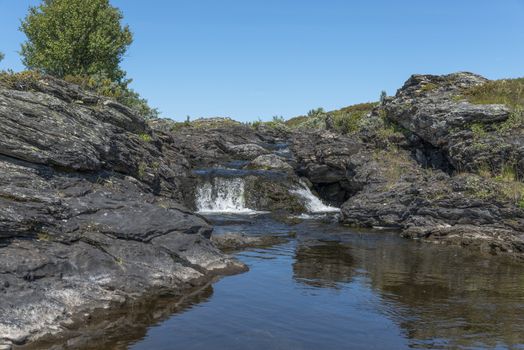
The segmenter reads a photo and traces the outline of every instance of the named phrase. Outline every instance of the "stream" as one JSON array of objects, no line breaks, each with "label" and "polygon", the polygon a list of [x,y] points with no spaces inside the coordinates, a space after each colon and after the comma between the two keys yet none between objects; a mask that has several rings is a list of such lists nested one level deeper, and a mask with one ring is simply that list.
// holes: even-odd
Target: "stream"
[{"label": "stream", "polygon": [[400,238],[398,232],[383,230],[367,230],[345,227],[337,223],[338,209],[323,203],[302,181],[294,182],[289,192],[302,200],[308,212],[283,219],[271,213],[246,207],[244,177],[249,176],[280,178],[282,173],[260,170],[245,170],[240,162],[222,168],[202,169],[194,172],[202,178],[196,193],[196,208],[215,226],[214,235],[233,233],[257,236],[263,235],[282,236],[286,242],[275,246],[249,249],[236,253],[236,257],[250,267],[249,271],[239,275],[224,277],[182,300],[160,299],[125,312],[118,321],[120,330],[102,339],[92,340],[86,349],[172,350],[179,349],[275,350],[360,349],[524,349],[524,266],[508,257],[483,255],[462,248],[418,242]]},{"label": "stream", "polygon": [[203,178],[196,195],[196,206],[215,226],[214,234],[239,233],[250,235],[276,235],[289,238],[287,243],[265,248],[252,248],[236,254],[237,258],[249,266],[249,272],[224,278],[192,297],[169,316],[148,326],[139,339],[118,341],[114,348],[136,350],[159,349],[251,349],[256,350],[279,349],[405,349],[410,348],[433,349],[524,349],[524,266],[507,258],[485,256],[457,247],[443,246],[404,240],[395,232],[380,230],[357,230],[337,224],[338,209],[325,204],[302,182],[289,191],[303,200],[308,213],[293,217],[300,223],[275,220],[271,214],[245,207],[244,176],[280,176],[273,172],[242,170],[242,162],[222,168],[200,170],[197,174]]},{"label": "stream", "polygon": [[396,349],[412,348],[435,349],[451,348],[472,349],[524,349],[524,267],[500,257],[485,257],[457,248],[418,243],[399,238],[396,233],[383,231],[364,231],[346,228],[331,222],[326,215],[294,225],[279,224],[266,214],[249,215],[213,214],[208,216],[216,226],[216,233],[241,232],[254,235],[275,234],[296,236],[287,243],[267,248],[249,249],[235,255],[250,267],[250,272],[222,279],[189,301],[181,312],[176,312],[162,321],[149,326],[146,333],[138,340],[117,342],[116,347],[136,350],[159,349]]}]

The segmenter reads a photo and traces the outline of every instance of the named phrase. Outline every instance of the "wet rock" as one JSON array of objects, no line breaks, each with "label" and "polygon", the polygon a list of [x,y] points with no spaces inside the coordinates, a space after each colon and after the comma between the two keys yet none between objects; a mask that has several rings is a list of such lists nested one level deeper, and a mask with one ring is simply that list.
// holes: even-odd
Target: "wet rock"
[{"label": "wet rock", "polygon": [[224,233],[226,234],[214,235],[211,240],[219,249],[228,251],[235,250],[239,250],[247,248],[258,247],[265,247],[284,243],[288,241],[288,239],[284,237],[280,236],[255,236],[236,233]]},{"label": "wet rock", "polygon": [[493,254],[503,253],[515,256],[518,259],[524,259],[524,235],[515,235],[515,232],[511,230],[474,225],[454,225],[456,226],[444,225],[446,226],[420,227],[411,227],[402,233],[403,237],[423,240],[428,242],[449,244],[474,248],[482,252]]},{"label": "wet rock", "polygon": [[297,171],[298,175],[306,177],[313,184],[313,188],[326,200],[332,203],[341,204],[356,192],[348,180],[347,171],[352,157],[357,154],[363,145],[357,138],[341,135],[328,131],[319,131],[317,132],[307,132],[293,133],[291,141],[291,148],[296,158],[298,164]]}]

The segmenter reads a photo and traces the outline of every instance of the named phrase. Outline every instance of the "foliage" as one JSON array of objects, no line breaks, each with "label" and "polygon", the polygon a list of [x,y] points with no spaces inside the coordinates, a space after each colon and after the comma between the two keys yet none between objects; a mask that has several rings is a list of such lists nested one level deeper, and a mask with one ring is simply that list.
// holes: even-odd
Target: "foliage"
[{"label": "foliage", "polygon": [[482,123],[473,123],[471,126],[471,131],[472,131],[475,138],[481,138],[487,135],[485,134],[487,133],[485,127]]},{"label": "foliage", "polygon": [[462,97],[472,103],[479,104],[504,104],[511,107],[524,107],[524,78],[519,78],[515,79],[492,80],[477,86],[472,87],[462,92]]},{"label": "foliage", "polygon": [[384,105],[386,101],[387,97],[387,92],[384,90],[382,90],[380,94],[380,98],[379,99],[380,105]]},{"label": "foliage", "polygon": [[96,74],[89,76],[78,76],[68,75],[64,77],[64,80],[78,85],[86,89],[92,90],[99,94],[113,99],[133,109],[146,119],[157,118],[159,114],[158,110],[149,106],[147,100],[142,97],[128,86],[130,81],[119,83],[113,81],[108,77],[102,74]]},{"label": "foliage", "polygon": [[4,58],[5,56],[1,51],[0,53],[0,60],[1,62]]},{"label": "foliage", "polygon": [[23,62],[28,68],[33,69],[62,78],[68,75],[83,76],[102,74],[112,81],[119,82],[124,81],[125,73],[119,66],[125,52],[132,41],[132,34],[127,26],[121,26],[122,14],[117,8],[110,5],[109,0],[44,0],[41,4],[30,8],[28,14],[22,22],[20,28],[25,34],[28,40],[22,44],[21,51]]},{"label": "foliage", "polygon": [[434,90],[438,88],[438,85],[434,83],[429,82],[425,84],[424,84],[421,89],[424,92],[429,92]]},{"label": "foliage", "polygon": [[9,70],[0,72],[0,85],[10,89],[23,90],[28,90],[41,79],[41,75],[37,72],[31,71],[24,71],[16,73]]},{"label": "foliage", "polygon": [[321,107],[319,107],[319,108],[308,111],[307,116],[310,117],[315,117],[321,115],[323,115],[325,112],[323,108]]},{"label": "foliage", "polygon": [[378,104],[376,103],[362,103],[347,107],[331,112],[333,116],[334,126],[335,130],[341,133],[345,134],[358,132],[361,128],[363,119],[367,114],[371,112],[373,108]]},{"label": "foliage", "polygon": [[373,110],[372,109],[379,104],[375,102],[373,103],[363,103],[354,105],[330,112],[326,112],[321,108],[310,110],[306,116],[300,116],[290,119],[285,122],[286,127],[294,128],[317,129],[322,129],[326,128],[326,121],[329,115],[332,120],[334,131],[344,134],[358,132],[362,126],[364,117]]},{"label": "foliage", "polygon": [[150,135],[146,133],[142,133],[138,135],[140,136],[139,137],[142,141],[147,142],[151,142],[152,140],[152,139],[151,135]]},{"label": "foliage", "polygon": [[518,173],[516,164],[512,163],[506,163],[501,165],[499,169],[493,169],[488,166],[482,166],[479,170],[479,175],[483,178],[490,181],[494,187],[491,191],[485,184],[479,187],[476,194],[483,193],[488,191],[489,196],[493,196],[504,201],[508,201],[521,208],[524,208],[524,183],[522,182],[523,178],[522,174]]}]

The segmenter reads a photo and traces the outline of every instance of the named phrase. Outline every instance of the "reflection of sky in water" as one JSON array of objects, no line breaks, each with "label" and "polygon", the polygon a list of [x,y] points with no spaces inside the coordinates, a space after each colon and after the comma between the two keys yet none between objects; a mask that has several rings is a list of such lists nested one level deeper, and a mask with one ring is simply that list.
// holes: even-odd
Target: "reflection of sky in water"
[{"label": "reflection of sky in water", "polygon": [[265,217],[253,222],[224,222],[217,232],[284,233],[291,230],[299,235],[290,243],[267,249],[255,249],[240,253],[238,257],[250,266],[250,273],[225,278],[214,285],[214,293],[210,299],[194,307],[191,311],[179,314],[151,329],[143,340],[134,345],[132,349],[366,349],[429,348],[507,348],[524,349],[524,267],[500,257],[481,257],[458,248],[437,246],[402,240],[392,233],[356,231],[338,226],[307,222],[292,227],[274,223]]}]

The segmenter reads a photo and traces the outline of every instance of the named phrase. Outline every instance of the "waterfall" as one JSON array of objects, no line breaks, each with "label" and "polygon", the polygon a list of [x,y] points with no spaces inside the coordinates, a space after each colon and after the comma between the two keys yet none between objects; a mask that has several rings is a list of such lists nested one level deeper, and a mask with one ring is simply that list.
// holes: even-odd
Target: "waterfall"
[{"label": "waterfall", "polygon": [[208,179],[197,188],[196,199],[196,205],[199,212],[213,212],[222,213],[226,212],[235,213],[252,213],[254,211],[245,207],[244,186],[244,180],[241,178],[233,178],[216,177]]},{"label": "waterfall", "polygon": [[306,184],[300,181],[301,186],[294,189],[291,192],[303,198],[305,202],[306,209],[311,213],[320,213],[335,212],[339,212],[339,208],[334,207],[324,204],[319,198],[314,195]]}]

